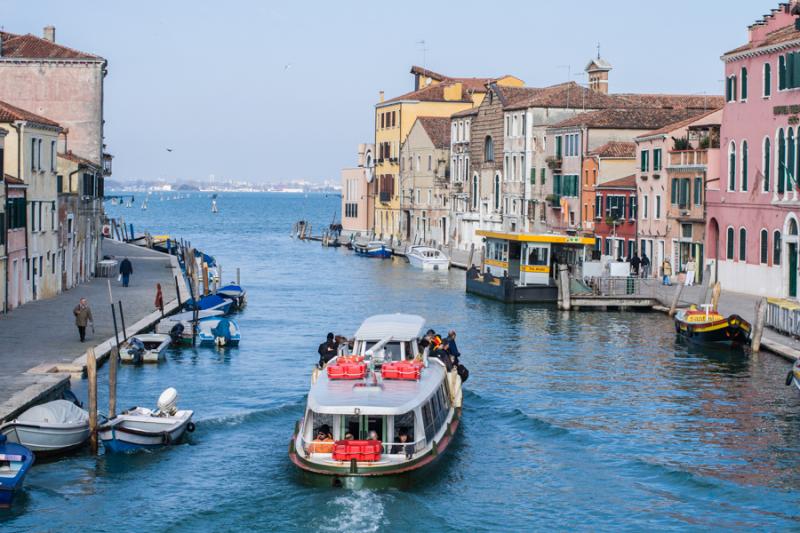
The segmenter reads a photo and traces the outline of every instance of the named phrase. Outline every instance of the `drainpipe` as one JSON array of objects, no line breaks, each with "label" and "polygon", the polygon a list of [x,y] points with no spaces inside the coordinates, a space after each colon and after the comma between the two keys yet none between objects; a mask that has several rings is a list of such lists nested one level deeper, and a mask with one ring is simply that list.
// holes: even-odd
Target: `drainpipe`
[{"label": "drainpipe", "polygon": [[[4,291],[3,310],[3,314],[8,314],[8,299],[9,277],[8,245],[8,214],[7,209],[4,209],[3,215],[5,224],[4,226],[6,249],[6,275],[4,278]],[[6,202],[8,197],[8,186],[3,176],[3,181],[2,181],[5,194]]]},{"label": "drainpipe", "polygon": [[[11,125],[17,131],[17,178],[23,181],[21,168],[22,160],[22,144],[25,122],[21,121],[16,121]],[[24,192],[26,219],[25,236],[25,247],[26,269],[26,278],[28,268],[30,268],[30,256],[28,232],[27,207],[27,187]]]}]

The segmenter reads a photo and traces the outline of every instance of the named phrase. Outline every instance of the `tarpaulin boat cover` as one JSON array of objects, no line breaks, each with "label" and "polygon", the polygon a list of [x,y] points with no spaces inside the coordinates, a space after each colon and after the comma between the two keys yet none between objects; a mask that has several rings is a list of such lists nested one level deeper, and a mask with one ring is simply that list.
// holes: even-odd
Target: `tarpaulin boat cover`
[{"label": "tarpaulin boat cover", "polygon": [[50,424],[68,424],[88,422],[88,414],[85,410],[70,402],[65,400],[56,400],[30,408],[18,417],[19,421],[35,424],[49,423]]},{"label": "tarpaulin boat cover", "polygon": [[221,318],[215,327],[211,329],[212,334],[216,337],[222,337],[227,341],[231,340],[232,332],[231,330],[233,329],[231,322],[226,318]]}]

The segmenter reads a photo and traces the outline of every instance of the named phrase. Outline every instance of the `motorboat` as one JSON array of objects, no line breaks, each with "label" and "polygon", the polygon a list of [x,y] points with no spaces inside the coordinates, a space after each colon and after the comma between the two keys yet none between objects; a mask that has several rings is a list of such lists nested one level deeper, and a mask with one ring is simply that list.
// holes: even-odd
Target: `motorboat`
[{"label": "motorboat", "polygon": [[246,291],[241,286],[234,284],[230,284],[216,289],[216,294],[222,297],[233,301],[233,308],[238,309],[243,308],[246,303]]},{"label": "motorboat", "polygon": [[15,493],[22,488],[24,479],[28,471],[34,462],[34,453],[24,446],[17,443],[8,442],[6,436],[0,434],[0,508],[7,508],[11,506]]},{"label": "motorboat", "polygon": [[141,407],[134,407],[125,411],[101,425],[98,429],[98,434],[106,451],[114,453],[121,452],[129,452],[145,449],[153,449],[180,442],[186,432],[193,432],[195,427],[191,420],[194,412],[190,410],[177,410],[177,392],[172,386],[163,392],[157,401],[157,407],[155,411]]},{"label": "motorboat", "polygon": [[0,425],[0,433],[7,438],[8,442],[20,444],[36,453],[63,453],[80,447],[89,439],[90,433],[88,412],[72,402],[63,399],[56,400],[32,407],[24,412],[15,419]]},{"label": "motorboat", "polygon": [[381,241],[371,241],[367,243],[353,243],[353,249],[356,254],[368,257],[385,258],[391,258],[393,250]]},{"label": "motorboat", "polygon": [[164,360],[166,356],[166,351],[172,341],[170,334],[153,333],[151,334],[138,334],[131,337],[126,346],[120,350],[120,359],[122,363],[134,364],[151,363],[158,363]]},{"label": "motorboat", "polygon": [[428,343],[420,344],[425,330],[425,321],[421,316],[402,314],[376,315],[365,320],[356,332],[351,353],[337,355],[322,369],[315,367],[304,416],[297,422],[289,447],[289,458],[298,467],[307,472],[341,478],[395,475],[420,469],[435,462],[447,449],[458,429],[462,411],[462,381],[456,367],[448,371],[443,361],[429,353]]},{"label": "motorboat", "polygon": [[233,300],[214,294],[201,297],[199,300],[189,299],[184,304],[184,309],[188,311],[192,310],[196,307],[200,310],[215,310],[222,311],[224,315],[230,311],[233,304]]},{"label": "motorboat", "polygon": [[409,262],[412,266],[426,270],[448,270],[450,265],[450,258],[438,249],[426,246],[415,245],[408,248],[406,255]]},{"label": "motorboat", "polygon": [[700,344],[740,346],[748,343],[750,339],[751,327],[750,323],[738,315],[723,316],[709,304],[704,304],[701,309],[691,305],[690,309],[678,311],[675,316],[675,327],[677,335],[693,343]]},{"label": "motorboat", "polygon": [[240,331],[237,323],[233,320],[226,317],[211,317],[199,321],[197,336],[201,344],[212,344],[218,346],[237,346],[241,339]]},{"label": "motorboat", "polygon": [[[173,343],[178,344],[191,344],[194,318],[194,311],[186,311],[162,319],[155,325],[155,332],[162,334],[169,335]],[[213,309],[198,311],[197,316],[198,320],[213,317],[220,317],[224,315],[223,311]]]},{"label": "motorboat", "polygon": [[786,385],[789,386],[793,385],[800,390],[800,358],[793,363],[792,369],[788,373],[786,379]]}]

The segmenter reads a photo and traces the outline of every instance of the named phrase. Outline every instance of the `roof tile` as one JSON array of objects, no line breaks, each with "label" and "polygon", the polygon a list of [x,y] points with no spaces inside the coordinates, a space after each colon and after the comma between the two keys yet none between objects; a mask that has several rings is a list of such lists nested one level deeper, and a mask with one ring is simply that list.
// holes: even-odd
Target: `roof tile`
[{"label": "roof tile", "polygon": [[73,49],[30,34],[20,35],[0,31],[0,57],[5,58],[28,59],[97,60],[104,60],[102,57]]},{"label": "roof tile", "polygon": [[11,122],[19,120],[22,121],[27,121],[49,126],[60,127],[58,123],[47,118],[35,114],[2,101],[0,101],[0,122]]},{"label": "roof tile", "polygon": [[438,117],[422,116],[417,119],[425,130],[436,148],[443,149],[449,148],[450,144],[451,130],[449,117]]}]

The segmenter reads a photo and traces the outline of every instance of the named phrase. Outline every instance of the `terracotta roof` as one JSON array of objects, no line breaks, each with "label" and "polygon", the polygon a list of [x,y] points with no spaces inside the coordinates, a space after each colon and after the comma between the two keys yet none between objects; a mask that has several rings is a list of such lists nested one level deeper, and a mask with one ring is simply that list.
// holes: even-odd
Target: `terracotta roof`
[{"label": "terracotta roof", "polygon": [[687,126],[720,110],[718,109],[714,109],[705,113],[695,114],[684,119],[664,125],[663,127],[654,130],[637,137],[637,139],[656,135],[664,135]]},{"label": "terracotta roof", "polygon": [[668,124],[699,115],[696,111],[681,109],[630,108],[628,109],[606,109],[579,114],[554,125],[550,128],[585,127],[599,129],[611,129],[654,130]]},{"label": "terracotta roof", "polygon": [[723,56],[725,56],[754,49],[778,44],[795,40],[800,39],[800,31],[796,30],[793,24],[785,26],[767,34],[765,39],[754,42],[750,42],[727,52]]},{"label": "terracotta roof", "polygon": [[57,157],[79,164],[81,164],[92,167],[96,169],[102,168],[97,164],[86,158],[74,154],[71,150],[65,153],[59,153]]},{"label": "terracotta roof", "polygon": [[410,73],[413,74],[431,78],[438,81],[442,81],[449,78],[447,76],[440,74],[425,68],[414,65],[410,68]]},{"label": "terracotta roof", "polygon": [[520,97],[505,106],[508,110],[532,107],[553,108],[571,108],[602,109],[618,107],[627,107],[631,104],[626,101],[583,87],[575,82],[567,82],[539,89],[526,88],[530,91],[526,98]]},{"label": "terracotta roof", "polygon": [[444,88],[452,85],[456,83],[455,81],[446,81],[431,85],[424,88],[404,94],[394,98],[384,101],[382,104],[390,103],[407,100],[428,101],[440,101],[471,102],[466,85],[462,85],[461,98],[456,100],[445,100],[444,95]]},{"label": "terracotta roof", "polygon": [[615,188],[623,188],[635,190],[636,188],[636,174],[635,174],[603,183],[596,186],[596,189]]},{"label": "terracotta roof", "polygon": [[625,102],[625,107],[639,107],[673,109],[693,109],[703,111],[719,108],[724,105],[724,97],[720,95],[687,95],[665,94],[651,94],[622,93],[610,95]]},{"label": "terracotta roof", "polygon": [[5,58],[30,59],[91,60],[98,60],[105,61],[102,57],[73,49],[30,34],[20,35],[0,31],[0,57]]},{"label": "terracotta roof", "polygon": [[457,118],[470,116],[474,116],[478,114],[478,109],[479,109],[476,105],[476,107],[469,108],[458,112],[451,115],[451,118]]},{"label": "terracotta roof", "polygon": [[447,149],[450,145],[451,129],[449,117],[437,117],[421,116],[416,119],[425,130],[436,148],[443,149]]},{"label": "terracotta roof", "polygon": [[625,142],[611,141],[592,150],[589,155],[593,155],[608,158],[634,158],[636,153],[636,144],[632,142]]},{"label": "terracotta roof", "polygon": [[16,185],[25,185],[24,181],[16,177],[12,176],[8,174],[4,174],[4,180],[7,184]]},{"label": "terracotta roof", "polygon": [[19,120],[22,121],[27,121],[49,126],[60,127],[59,124],[51,120],[22,109],[11,105],[5,102],[0,101],[0,123],[11,122]]}]

